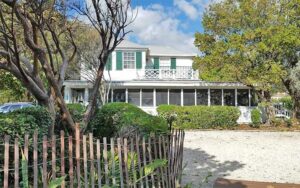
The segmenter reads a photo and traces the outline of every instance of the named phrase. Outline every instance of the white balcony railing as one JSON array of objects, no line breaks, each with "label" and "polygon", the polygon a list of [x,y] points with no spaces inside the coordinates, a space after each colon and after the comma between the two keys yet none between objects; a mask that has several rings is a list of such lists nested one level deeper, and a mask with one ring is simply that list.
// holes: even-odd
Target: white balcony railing
[{"label": "white balcony railing", "polygon": [[181,67],[176,67],[176,69],[172,69],[169,67],[160,67],[160,69],[146,69],[143,71],[137,71],[138,79],[157,79],[168,80],[172,79],[181,80],[195,80],[199,79],[199,76],[198,71],[193,70],[192,67],[188,66],[179,66]]}]

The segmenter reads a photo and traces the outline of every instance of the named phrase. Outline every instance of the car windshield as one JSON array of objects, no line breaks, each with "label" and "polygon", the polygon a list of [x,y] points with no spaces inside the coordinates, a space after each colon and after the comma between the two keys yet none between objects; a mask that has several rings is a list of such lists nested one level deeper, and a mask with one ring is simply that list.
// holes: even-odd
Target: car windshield
[{"label": "car windshield", "polygon": [[12,105],[10,109],[10,111],[11,111],[21,108],[21,105]]},{"label": "car windshield", "polygon": [[0,109],[1,111],[5,111],[9,109],[10,106],[2,106]]}]

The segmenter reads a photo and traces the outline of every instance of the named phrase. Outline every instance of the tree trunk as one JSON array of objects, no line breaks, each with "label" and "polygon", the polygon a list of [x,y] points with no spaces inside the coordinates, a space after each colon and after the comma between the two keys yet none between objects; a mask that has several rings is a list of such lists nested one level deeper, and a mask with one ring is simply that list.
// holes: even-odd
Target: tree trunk
[{"label": "tree trunk", "polygon": [[83,120],[84,126],[83,131],[86,128],[92,116],[95,114],[97,105],[97,101],[99,97],[99,90],[101,82],[103,75],[104,69],[104,65],[105,64],[101,63],[97,72],[97,74],[96,78],[92,92],[92,95],[90,97],[90,101],[88,105],[87,109],[84,115],[84,119]]}]

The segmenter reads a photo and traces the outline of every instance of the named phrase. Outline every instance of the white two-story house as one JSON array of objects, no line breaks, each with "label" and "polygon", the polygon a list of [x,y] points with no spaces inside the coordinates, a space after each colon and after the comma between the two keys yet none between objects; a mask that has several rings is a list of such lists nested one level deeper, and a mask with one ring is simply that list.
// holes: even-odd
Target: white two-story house
[{"label": "white two-story house", "polygon": [[[192,66],[194,58],[196,54],[187,54],[168,47],[152,46],[143,46],[127,41],[123,41],[112,54],[106,66],[106,70],[104,76],[106,78],[110,78],[111,93],[109,98],[111,102],[126,102],[134,104],[151,114],[156,114],[156,107],[162,104],[179,105],[183,106],[200,105],[218,105],[237,106],[241,111],[241,115],[238,121],[240,123],[247,123],[251,122],[250,111],[255,102],[250,88],[240,83],[232,82],[209,82],[200,80],[198,70],[193,70]],[[89,95],[92,85],[82,74],[80,80],[66,80],[64,83],[64,95],[66,103],[75,103],[80,102],[86,104],[88,103]]]}]

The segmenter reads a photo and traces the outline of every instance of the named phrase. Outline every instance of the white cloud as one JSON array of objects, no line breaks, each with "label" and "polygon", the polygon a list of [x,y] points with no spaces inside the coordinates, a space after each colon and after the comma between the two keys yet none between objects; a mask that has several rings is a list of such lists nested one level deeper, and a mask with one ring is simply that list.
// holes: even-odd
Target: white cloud
[{"label": "white cloud", "polygon": [[194,20],[198,18],[199,14],[199,13],[195,5],[190,2],[189,2],[185,0],[174,0],[174,5],[176,6],[187,15],[190,19]]},{"label": "white cloud", "polygon": [[145,8],[140,6],[134,9],[138,9],[138,14],[136,19],[130,27],[133,31],[130,37],[134,37],[139,42],[143,44],[154,45],[167,46],[186,52],[191,52],[193,53],[198,51],[193,45],[194,37],[193,33],[184,33],[180,28],[183,23],[178,19],[174,16],[174,12],[166,10],[163,6],[153,5]]}]

